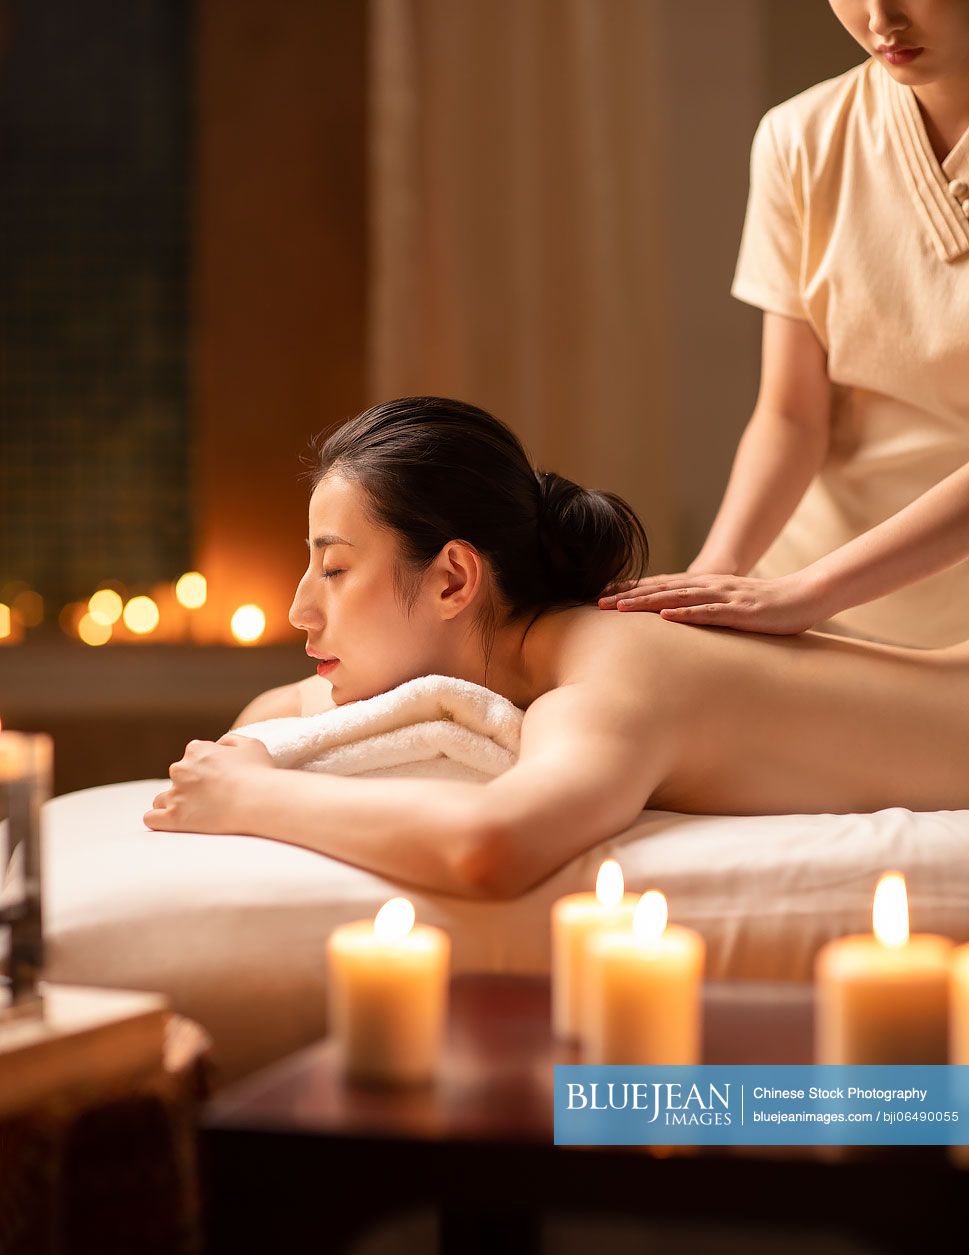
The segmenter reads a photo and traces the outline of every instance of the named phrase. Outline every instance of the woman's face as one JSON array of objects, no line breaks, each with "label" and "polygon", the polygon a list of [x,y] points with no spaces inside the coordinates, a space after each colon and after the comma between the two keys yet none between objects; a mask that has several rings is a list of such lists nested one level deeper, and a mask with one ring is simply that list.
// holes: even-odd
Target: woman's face
[{"label": "woman's face", "polygon": [[[969,77],[969,0],[829,0],[832,11],[853,38],[870,54],[876,57],[898,82],[910,85],[928,84],[944,78]],[[922,49],[916,57],[896,64],[881,51],[885,46],[901,49]]]},{"label": "woman's face", "polygon": [[448,552],[423,575],[420,594],[409,616],[397,601],[392,582],[393,563],[400,545],[395,533],[375,525],[364,510],[364,491],[356,481],[331,473],[316,486],[309,503],[309,564],[299,584],[288,617],[293,626],[307,633],[306,651],[339,660],[321,673],[331,682],[333,699],[339,705],[376,695],[420,675],[447,673],[455,638],[453,619],[468,602],[468,588],[461,589],[462,575],[450,573]]}]

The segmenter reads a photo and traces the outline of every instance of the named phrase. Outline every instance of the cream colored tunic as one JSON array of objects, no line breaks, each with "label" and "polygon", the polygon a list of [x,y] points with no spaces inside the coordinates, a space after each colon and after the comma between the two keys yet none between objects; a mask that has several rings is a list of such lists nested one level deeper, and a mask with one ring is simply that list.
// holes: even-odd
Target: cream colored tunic
[{"label": "cream colored tunic", "polygon": [[[732,295],[761,308],[809,321],[826,350],[833,397],[831,440],[825,462],[781,533],[750,574],[774,577],[800,568],[886,519],[969,460],[969,128],[940,165],[935,156],[912,88],[897,83],[874,57],[844,74],[819,84],[766,112],[752,144],[750,193]],[[920,648],[943,647],[969,638],[969,560],[819,624],[822,630]]]}]

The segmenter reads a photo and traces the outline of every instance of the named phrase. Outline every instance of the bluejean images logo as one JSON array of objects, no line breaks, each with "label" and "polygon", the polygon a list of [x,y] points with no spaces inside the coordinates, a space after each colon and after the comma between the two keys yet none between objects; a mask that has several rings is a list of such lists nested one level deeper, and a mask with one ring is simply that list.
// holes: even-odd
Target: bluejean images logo
[{"label": "bluejean images logo", "polygon": [[718,1087],[709,1081],[703,1089],[695,1083],[686,1086],[678,1082],[593,1082],[567,1081],[567,1110],[613,1111],[622,1110],[641,1111],[647,1124],[662,1121],[665,1125],[682,1126],[731,1125],[730,1096],[731,1085],[729,1081]]},{"label": "bluejean images logo", "polygon": [[631,1066],[555,1065],[555,1143],[566,1145],[704,1144],[883,1145],[892,1144],[969,1145],[969,1065],[716,1065],[635,1067]]}]

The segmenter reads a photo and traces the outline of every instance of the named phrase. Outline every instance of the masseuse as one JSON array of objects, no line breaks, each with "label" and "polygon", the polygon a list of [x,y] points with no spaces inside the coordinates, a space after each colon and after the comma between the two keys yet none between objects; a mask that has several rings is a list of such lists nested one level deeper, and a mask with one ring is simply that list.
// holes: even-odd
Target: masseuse
[{"label": "masseuse", "polygon": [[756,406],[739,446],[721,506],[701,551],[685,572],[609,587],[601,608],[661,611],[663,618],[764,632],[795,633],[815,625],[825,632],[931,649],[969,638],[969,0],[830,0],[834,14],[871,57],[848,72],[816,85],[766,112],[753,139],[748,207],[731,294],[764,310],[761,384]]}]

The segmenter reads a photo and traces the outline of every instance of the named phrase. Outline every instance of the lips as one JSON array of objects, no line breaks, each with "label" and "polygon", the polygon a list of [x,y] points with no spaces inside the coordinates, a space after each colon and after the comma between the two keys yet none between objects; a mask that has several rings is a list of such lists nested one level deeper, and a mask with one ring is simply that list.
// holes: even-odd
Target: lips
[{"label": "lips", "polygon": [[318,661],[327,662],[332,662],[337,661],[335,656],[322,655],[307,648],[305,651],[308,656]]},{"label": "lips", "polygon": [[881,55],[885,56],[887,59],[910,60],[922,52],[922,48],[918,46],[898,45],[889,46],[885,45],[879,45],[876,50]]}]

